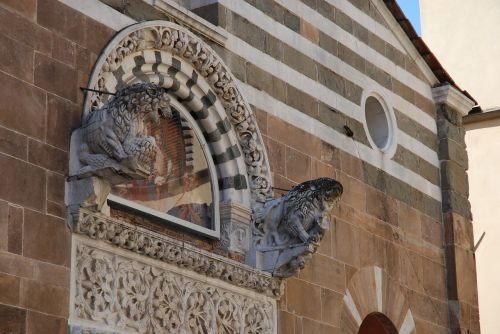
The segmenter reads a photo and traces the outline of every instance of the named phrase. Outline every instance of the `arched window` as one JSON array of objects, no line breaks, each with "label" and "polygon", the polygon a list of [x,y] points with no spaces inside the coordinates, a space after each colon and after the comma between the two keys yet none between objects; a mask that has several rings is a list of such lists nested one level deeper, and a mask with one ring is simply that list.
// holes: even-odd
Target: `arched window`
[{"label": "arched window", "polygon": [[358,334],[399,334],[396,328],[389,318],[383,314],[378,312],[374,312],[365,317],[365,318],[361,324]]},{"label": "arched window", "polygon": [[133,181],[113,187],[112,194],[108,197],[112,205],[123,205],[169,222],[180,227],[185,227],[208,236],[217,236],[219,215],[217,203],[218,199],[217,174],[208,146],[201,131],[187,109],[172,96],[171,102],[172,116],[161,120],[157,125],[150,123],[146,131],[148,135],[154,137],[158,148],[156,160],[150,176],[147,180]]}]

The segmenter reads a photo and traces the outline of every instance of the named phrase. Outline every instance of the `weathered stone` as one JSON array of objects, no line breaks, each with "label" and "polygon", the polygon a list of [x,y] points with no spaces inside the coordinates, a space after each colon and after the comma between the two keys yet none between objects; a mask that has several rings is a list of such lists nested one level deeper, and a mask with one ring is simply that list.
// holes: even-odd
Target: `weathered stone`
[{"label": "weathered stone", "polygon": [[464,145],[462,145],[451,139],[441,139],[439,142],[439,155],[441,160],[451,160],[458,164],[458,165],[466,170],[468,169],[468,158],[466,149]]},{"label": "weathered stone", "polygon": [[86,35],[86,29],[81,28],[85,26],[85,21],[86,19],[84,15],[56,0],[46,0],[38,2],[37,11],[37,22],[42,26],[59,33],[63,36],[83,46],[85,45]]},{"label": "weathered stone", "polygon": [[2,172],[0,175],[0,198],[4,199],[8,201],[34,209],[43,211],[45,207],[46,191],[45,171],[38,167],[4,155],[0,153],[0,166],[2,166]]},{"label": "weathered stone", "polygon": [[358,158],[346,152],[341,150],[340,153],[341,171],[357,179],[362,180],[363,178],[363,165],[362,161]]},{"label": "weathered stone", "polygon": [[406,58],[405,56],[405,64],[404,68],[409,72],[418,78],[422,80],[426,80],[426,77],[422,72],[419,67],[416,63],[412,58],[407,56]]},{"label": "weathered stone", "polygon": [[423,284],[425,293],[433,297],[445,301],[447,297],[445,267],[442,265],[429,260],[425,258],[422,258],[423,276]]},{"label": "weathered stone", "polygon": [[[287,280],[286,294],[287,304],[287,310],[300,316],[305,316],[312,319],[321,320],[321,291],[320,287],[294,278]],[[303,302],[307,300],[307,303]]]},{"label": "weathered stone", "polygon": [[398,128],[419,141],[436,152],[438,149],[438,141],[435,134],[434,134],[428,129],[419,124],[407,116],[402,112],[394,108]]},{"label": "weathered stone", "polygon": [[356,104],[359,105],[361,104],[361,100],[363,89],[359,86],[352,82],[346,79],[345,80],[345,92],[344,97]]},{"label": "weathered stone", "polygon": [[75,102],[77,98],[77,89],[78,81],[77,72],[69,66],[40,54],[35,54],[35,84],[40,87],[50,92]]},{"label": "weathered stone", "polygon": [[452,212],[448,212],[444,214],[443,221],[444,221],[445,237],[445,244],[448,245],[458,246],[468,250],[474,248],[474,242],[472,224],[469,220],[458,214]]},{"label": "weathered stone", "polygon": [[27,159],[27,137],[16,132],[7,129],[0,126],[0,151],[6,154],[11,155],[20,159],[25,160]]},{"label": "weathered stone", "polygon": [[246,65],[246,73],[247,83],[251,85],[257,89],[266,92],[273,92],[273,76],[267,72],[264,71],[258,67],[251,63],[247,62]]},{"label": "weathered stone", "polygon": [[415,105],[420,109],[428,114],[434,118],[436,114],[436,109],[435,105],[433,101],[423,96],[417,92],[415,92]]},{"label": "weathered stone", "polygon": [[80,123],[80,108],[76,105],[67,100],[51,94],[48,95],[47,110],[47,120],[46,139],[47,143],[66,151],[69,151],[69,142],[71,130],[76,128]]},{"label": "weathered stone", "polygon": [[442,204],[443,208],[443,212],[454,212],[459,214],[468,219],[472,219],[472,216],[470,203],[467,198],[462,195],[457,193],[458,192],[447,190],[449,191],[443,191],[443,200]]},{"label": "weathered stone", "polygon": [[17,334],[26,334],[26,310],[21,309],[0,304],[0,333]]},{"label": "weathered stone", "polygon": [[[358,269],[360,265],[360,256],[358,251],[359,239],[359,228],[355,225],[339,219],[336,219],[332,228],[333,240],[333,246],[332,244],[334,258],[350,265]],[[348,189],[347,184],[345,189]]]},{"label": "weathered stone", "polygon": [[12,253],[22,254],[23,232],[23,208],[17,206],[9,205],[8,233],[8,251]]},{"label": "weathered stone", "polygon": [[379,37],[375,34],[371,32],[368,35],[368,44],[371,48],[375,50],[382,55],[385,55],[385,47],[386,43],[383,39]]},{"label": "weathered stone", "polygon": [[0,33],[0,44],[3,48],[0,48],[0,58],[4,60],[0,64],[0,70],[10,74],[23,80],[29,82],[33,82],[33,61],[34,53],[33,49],[22,44]]},{"label": "weathered stone", "polygon": [[[392,90],[393,88],[393,81],[397,81],[394,79],[386,72],[377,67],[373,64],[369,62],[366,62],[366,69],[365,74],[387,89]],[[399,91],[396,92],[396,94],[400,95]]]},{"label": "weathered stone", "polygon": [[44,262],[36,262],[36,270],[35,279],[40,282],[49,284],[63,287],[68,288],[70,287],[70,269],[66,267]]},{"label": "weathered stone", "polygon": [[2,0],[0,3],[2,5],[31,20],[33,20],[36,18],[36,14],[37,0]]},{"label": "weathered stone", "polygon": [[318,101],[314,98],[307,94],[288,84],[287,85],[287,96],[286,100],[287,104],[296,109],[316,119],[318,115]]},{"label": "weathered stone", "polygon": [[328,68],[322,65],[318,64],[318,80],[321,84],[325,86],[331,90],[343,96],[345,95],[345,80],[344,78]]},{"label": "weathered stone", "polygon": [[275,21],[279,22],[283,22],[284,16],[284,8],[278,4],[277,3],[265,0],[255,0],[255,7],[274,19]]},{"label": "weathered stone", "polygon": [[369,41],[369,37],[370,33],[369,30],[357,22],[355,21],[353,21],[353,33],[355,37],[363,43],[367,45],[368,45]]},{"label": "weathered stone", "polygon": [[79,45],[75,45],[75,68],[81,71],[88,72],[90,72],[97,58],[96,54],[95,54],[91,52],[87,49]]},{"label": "weathered stone", "polygon": [[337,328],[335,328],[329,325],[310,319],[306,318],[302,318],[303,333],[309,333],[328,334],[335,333],[335,332]]},{"label": "weathered stone", "polygon": [[422,232],[421,230],[423,240],[424,240],[438,247],[443,247],[443,226],[436,220],[426,215],[422,214],[420,218],[421,222],[421,226]]},{"label": "weathered stone", "polygon": [[412,311],[414,317],[423,319],[429,322],[445,328],[449,327],[448,326],[448,306],[446,302],[437,300],[429,297],[421,293],[410,290],[407,290],[407,300],[409,304]]},{"label": "weathered stone", "polygon": [[444,118],[440,117],[437,119],[438,137],[440,140],[449,138],[461,145],[465,145],[465,130],[463,127],[459,127],[454,125]]},{"label": "weathered stone", "polygon": [[465,169],[455,162],[455,161],[445,160],[441,162],[441,186],[443,190],[451,190],[467,198],[469,194],[468,177]]},{"label": "weathered stone", "polygon": [[339,58],[344,62],[348,64],[362,73],[365,73],[366,69],[366,63],[367,63],[364,57],[362,57],[344,45],[340,43],[338,43],[338,51],[337,53]]},{"label": "weathered stone", "polygon": [[86,40],[84,46],[90,51],[98,55],[106,45],[115,32],[110,28],[101,23],[94,20],[92,18],[86,17],[85,20],[86,25],[85,26],[86,33],[85,36]]},{"label": "weathered stone", "polygon": [[34,87],[24,83],[4,74],[0,73],[0,82],[3,82],[0,86],[0,98],[3,102],[0,108],[0,123],[4,126],[15,130],[27,135],[38,138],[43,139],[45,131],[45,101],[46,97],[44,92]]},{"label": "weathered stone", "polygon": [[27,318],[27,334],[49,333],[54,334],[67,334],[67,323],[66,319],[62,318],[55,317],[33,311],[28,311]]},{"label": "weathered stone", "polygon": [[[192,9],[193,12],[209,22],[215,25],[216,26],[220,25],[225,26],[221,24],[219,13],[220,14],[222,6],[218,3],[214,3],[203,6],[202,6]],[[223,7],[222,10],[224,10]]]},{"label": "weathered stone", "polygon": [[405,234],[414,238],[418,240],[421,238],[421,228],[420,213],[409,205],[403,203],[399,203],[398,211],[398,215],[399,227],[403,230]]},{"label": "weathered stone", "polygon": [[359,232],[359,240],[358,249],[361,267],[368,266],[378,266],[384,269],[385,265],[385,247],[383,239],[375,236],[373,234],[365,232],[364,230],[360,229]]},{"label": "weathered stone", "polygon": [[[6,304],[13,305],[17,306],[19,304],[20,296],[19,298],[20,292],[20,278],[15,276],[0,273],[0,303]],[[0,324],[0,330],[2,329]]]},{"label": "weathered stone", "polygon": [[52,57],[70,66],[75,66],[76,44],[62,37],[53,34],[52,47]]},{"label": "weathered stone", "polygon": [[286,147],[286,176],[290,179],[295,182],[303,182],[309,180],[311,177],[311,169],[310,171],[311,158],[308,156],[296,150]]},{"label": "weathered stone", "polygon": [[60,265],[69,265],[70,242],[71,243],[69,230],[65,224],[64,220],[49,216],[30,210],[25,210],[24,234],[23,247],[23,254],[28,257]]},{"label": "weathered stone", "polygon": [[336,172],[334,167],[328,164],[322,162],[316,159],[312,159],[312,165],[311,174],[312,178],[327,177],[332,178],[336,178],[337,173]]},{"label": "weathered stone", "polygon": [[343,12],[337,9],[335,11],[335,23],[344,30],[352,34],[353,32],[353,20],[347,15]]},{"label": "weathered stone", "polygon": [[281,310],[278,314],[278,332],[283,333],[296,333],[295,330],[295,324],[296,320],[294,315],[288,312],[282,311]]},{"label": "weathered stone", "polygon": [[266,33],[260,28],[255,25],[244,18],[235,13],[231,12],[231,14],[228,18],[228,24],[227,29],[246,42],[259,50],[264,51],[265,49]]},{"label": "weathered stone", "polygon": [[333,22],[335,19],[335,7],[333,6],[325,0],[317,0],[318,4],[318,12]]},{"label": "weathered stone", "polygon": [[67,318],[69,310],[69,289],[47,284],[32,280],[25,280],[23,279],[21,287],[21,306],[29,308],[47,314],[55,316]]},{"label": "weathered stone", "polygon": [[59,149],[35,140],[30,139],[28,145],[28,161],[39,166],[58,173],[61,174],[66,174],[68,170],[68,153]]},{"label": "weathered stone", "polygon": [[334,168],[338,170],[341,167],[340,156],[339,150],[335,147],[325,142],[321,141],[320,143],[321,147],[320,149],[321,155],[321,160]]},{"label": "weathered stone", "polygon": [[[0,33],[1,33],[10,38],[26,45],[44,54],[50,54],[51,50],[51,45],[52,35],[49,30],[45,29],[34,23],[1,7],[0,8]],[[10,0],[14,2],[21,4],[24,1]]]},{"label": "weathered stone", "polygon": [[319,31],[319,46],[323,49],[335,56],[337,56],[338,52],[339,43],[328,35],[321,31]]},{"label": "weathered stone", "polygon": [[323,288],[321,290],[322,316],[321,319],[322,321],[335,326],[338,326],[340,322],[341,312],[341,307],[343,298],[343,294],[339,293]]},{"label": "weathered stone", "polygon": [[314,26],[310,23],[302,19],[301,18],[300,27],[300,34],[316,44],[318,44],[319,40],[319,30]]},{"label": "weathered stone", "polygon": [[389,43],[386,43],[385,56],[389,59],[396,65],[404,69],[405,67],[405,55],[400,51]]},{"label": "weathered stone", "polygon": [[314,80],[316,80],[318,76],[318,71],[316,62],[299,51],[283,43],[283,59],[284,63],[291,67],[300,73],[305,75]]},{"label": "weathered stone", "polygon": [[268,54],[272,57],[280,61],[283,61],[283,52],[284,47],[283,46],[283,42],[269,34],[266,35],[265,52]]},{"label": "weathered stone", "polygon": [[284,16],[283,21],[284,25],[288,27],[290,29],[296,32],[299,32],[300,30],[300,18],[294,14],[287,10],[284,11]]},{"label": "weathered stone", "polygon": [[312,258],[311,262],[299,273],[299,278],[305,281],[313,283],[325,288],[342,293],[345,291],[345,278],[344,265],[337,261],[328,257],[316,253]]},{"label": "weathered stone", "polygon": [[387,188],[387,183],[386,173],[380,169],[375,167],[365,161],[361,162],[363,170],[363,181],[367,184],[373,187],[382,192],[385,192]]},{"label": "weathered stone", "polygon": [[285,146],[271,139],[268,139],[267,144],[267,148],[268,156],[271,168],[274,173],[278,173],[285,176],[286,157],[285,152]]},{"label": "weathered stone", "polygon": [[398,80],[394,79],[392,81],[392,91],[406,100],[411,103],[415,103],[415,91],[408,86]]}]

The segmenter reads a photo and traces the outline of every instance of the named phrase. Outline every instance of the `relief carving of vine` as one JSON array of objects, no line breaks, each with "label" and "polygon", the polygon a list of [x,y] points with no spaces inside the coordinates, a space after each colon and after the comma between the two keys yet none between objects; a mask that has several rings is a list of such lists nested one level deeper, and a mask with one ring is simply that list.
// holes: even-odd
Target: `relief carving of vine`
[{"label": "relief carving of vine", "polygon": [[78,244],[76,250],[76,264],[77,268],[74,304],[74,316],[81,320],[95,322],[97,326],[110,328],[113,332],[124,331],[135,333],[177,333],[181,334],[230,333],[274,333],[274,305],[269,301],[254,298],[227,290],[175,273],[82,244]]}]

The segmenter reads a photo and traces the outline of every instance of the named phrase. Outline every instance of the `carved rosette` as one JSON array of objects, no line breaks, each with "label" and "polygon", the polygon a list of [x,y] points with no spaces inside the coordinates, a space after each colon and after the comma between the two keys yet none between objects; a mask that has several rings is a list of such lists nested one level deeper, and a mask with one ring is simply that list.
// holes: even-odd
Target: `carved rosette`
[{"label": "carved rosette", "polygon": [[204,281],[115,254],[79,242],[76,246],[75,256],[78,269],[75,279],[75,292],[72,315],[73,333],[95,333],[94,329],[82,329],[78,323],[82,323],[89,327],[108,329],[112,332],[143,333],[194,333],[198,334],[213,333],[275,333],[275,303],[267,297],[258,298],[254,295],[238,293],[216,285],[208,284]]},{"label": "carved rosette", "polygon": [[[271,176],[262,139],[258,131],[257,124],[250,107],[243,97],[236,84],[236,80],[229,70],[215,51],[198,37],[185,28],[171,22],[161,21],[152,21],[138,24],[136,30],[130,28],[131,32],[110,50],[106,50],[107,56],[90,88],[107,92],[106,81],[108,77],[113,77],[112,73],[119,68],[126,57],[135,53],[146,50],[155,50],[166,51],[184,60],[194,67],[198,74],[204,77],[221,102],[235,131],[243,153],[252,192],[253,199],[257,202],[263,202],[272,194],[271,183]],[[107,97],[99,93],[91,93],[87,99],[85,107],[89,112],[102,106]]]}]

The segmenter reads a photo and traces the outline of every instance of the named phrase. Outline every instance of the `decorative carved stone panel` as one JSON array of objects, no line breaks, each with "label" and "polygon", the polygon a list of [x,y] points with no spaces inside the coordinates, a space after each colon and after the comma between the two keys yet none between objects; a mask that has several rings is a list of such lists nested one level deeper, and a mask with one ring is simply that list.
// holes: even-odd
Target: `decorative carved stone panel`
[{"label": "decorative carved stone panel", "polygon": [[80,237],[74,237],[71,309],[70,321],[71,333],[178,333],[182,334],[195,333],[276,333],[276,304],[274,299],[236,286],[183,269],[135,255],[131,252],[121,251],[99,242]]}]

